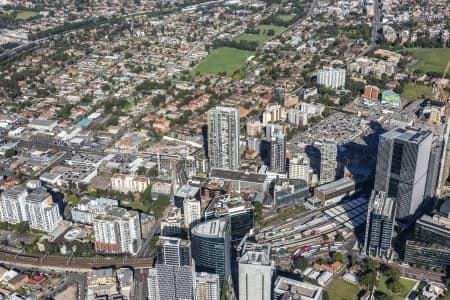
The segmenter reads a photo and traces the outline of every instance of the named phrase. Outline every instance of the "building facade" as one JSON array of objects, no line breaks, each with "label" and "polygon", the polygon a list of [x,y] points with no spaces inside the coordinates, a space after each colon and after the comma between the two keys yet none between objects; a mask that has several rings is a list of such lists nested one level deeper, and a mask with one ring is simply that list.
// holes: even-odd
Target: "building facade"
[{"label": "building facade", "polygon": [[178,239],[180,238],[161,237],[157,245],[157,261],[156,265],[157,275],[157,280],[159,288],[159,295],[160,299],[176,300],[181,299],[185,300],[194,299],[193,280],[194,269],[192,263],[190,243],[189,241]]},{"label": "building facade", "polygon": [[207,151],[210,164],[210,168],[216,168],[234,170],[238,170],[240,161],[239,145],[240,131],[240,118],[238,109],[227,107],[216,107],[216,108],[209,110],[207,114],[208,128],[208,147]]},{"label": "building facade", "polygon": [[311,167],[310,166],[310,161],[306,154],[296,154],[290,159],[289,164],[289,178],[292,179],[300,179],[304,181],[309,185],[310,185],[312,177],[313,171]]},{"label": "building facade", "polygon": [[270,257],[270,247],[260,249],[260,251],[246,251],[239,260],[239,300],[271,300],[272,278],[274,271],[274,264]]},{"label": "building facade", "polygon": [[49,232],[54,230],[62,220],[59,210],[58,205],[54,203],[51,195],[42,187],[38,187],[30,192],[23,186],[15,186],[3,192],[0,198],[0,221],[15,224],[27,222],[31,228]]},{"label": "building facade", "polygon": [[429,131],[423,131],[417,128],[398,128],[381,135],[379,141],[375,181],[374,190],[386,192],[388,197],[392,197],[397,199],[397,218],[404,219],[415,214],[424,197],[427,178],[428,167],[432,143],[432,133]]},{"label": "building facade", "polygon": [[196,274],[195,294],[196,300],[220,300],[220,290],[221,292],[219,276],[217,274],[213,274],[204,272],[200,272]]},{"label": "building facade", "polygon": [[320,151],[320,184],[325,184],[334,181],[336,177],[337,155],[337,145],[335,141],[331,140],[325,140],[317,144]]},{"label": "building facade", "polygon": [[198,200],[194,198],[186,198],[184,201],[184,217],[185,225],[187,228],[191,228],[199,223],[201,219],[201,202]]},{"label": "building facade", "polygon": [[392,239],[394,236],[394,231],[396,212],[396,204],[395,199],[387,197],[386,192],[373,192],[368,207],[365,241],[365,252],[369,255],[380,257],[390,258],[392,251]]},{"label": "building facade", "polygon": [[117,207],[108,207],[105,215],[97,215],[94,220],[95,250],[102,253],[127,253],[132,255],[136,255],[142,241],[139,213],[135,211],[128,211],[125,209]]},{"label": "building facade", "polygon": [[345,86],[346,69],[335,69],[331,67],[325,67],[317,72],[317,83],[329,88],[337,89]]},{"label": "building facade", "polygon": [[231,264],[230,251],[231,241],[229,224],[226,218],[219,219],[209,220],[195,226],[191,231],[192,254],[197,271],[218,274],[220,279],[221,284],[227,280],[231,273]]}]

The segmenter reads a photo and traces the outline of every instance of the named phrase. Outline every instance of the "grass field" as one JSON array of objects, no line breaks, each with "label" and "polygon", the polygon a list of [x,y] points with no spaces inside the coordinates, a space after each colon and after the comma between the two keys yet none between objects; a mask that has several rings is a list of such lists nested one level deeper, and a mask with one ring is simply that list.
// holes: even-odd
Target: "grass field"
[{"label": "grass field", "polygon": [[423,97],[432,99],[433,98],[432,87],[430,86],[421,85],[412,83],[409,83],[404,86],[403,92],[401,95],[402,97],[407,99],[410,100],[415,100],[425,98]]},{"label": "grass field", "polygon": [[[36,16],[40,14],[39,13],[31,11],[15,11],[17,12],[16,19],[19,20],[26,20],[28,19]],[[5,12],[9,13],[11,13],[14,11],[10,10]]]},{"label": "grass field", "polygon": [[286,21],[287,22],[293,19],[295,17],[292,15],[281,15],[276,18],[278,18],[282,20],[282,21]]},{"label": "grass field", "polygon": [[403,288],[402,291],[396,294],[390,291],[386,284],[387,277],[383,276],[381,276],[381,277],[378,284],[377,290],[382,292],[390,297],[390,299],[395,300],[404,300],[408,293],[412,288],[415,284],[415,281],[402,278],[400,278],[400,282]]},{"label": "grass field", "polygon": [[[413,66],[413,69],[418,70],[422,72],[438,72],[441,76],[444,71],[448,61],[450,60],[450,48],[409,48],[411,49],[406,49],[414,58],[419,59],[419,62]],[[450,76],[450,69],[447,74],[447,76]]]},{"label": "grass field", "polygon": [[327,291],[329,296],[330,300],[357,300],[359,299],[358,295],[361,291],[358,287],[351,284],[341,279],[337,279],[333,284]]},{"label": "grass field", "polygon": [[221,72],[225,72],[230,76],[234,71],[239,69],[245,65],[247,60],[250,56],[254,55],[254,51],[248,51],[225,47],[212,50],[207,57],[203,59],[200,63],[195,66],[192,71],[194,74],[198,72],[202,74],[216,74]]},{"label": "grass field", "polygon": [[276,36],[278,34],[285,29],[285,27],[272,25],[260,25],[256,27],[260,30],[260,34],[251,34],[245,33],[238,36],[234,39],[237,41],[243,40],[254,41],[258,42],[260,44],[265,42],[271,39],[273,37],[268,35],[267,36],[267,31],[273,29]]}]

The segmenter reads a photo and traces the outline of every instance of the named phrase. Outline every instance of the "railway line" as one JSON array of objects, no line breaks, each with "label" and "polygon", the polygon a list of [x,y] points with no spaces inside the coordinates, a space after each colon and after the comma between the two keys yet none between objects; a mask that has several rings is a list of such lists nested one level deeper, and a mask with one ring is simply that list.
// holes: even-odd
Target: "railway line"
[{"label": "railway line", "polygon": [[104,267],[131,267],[135,269],[150,268],[153,264],[153,257],[137,258],[88,258],[72,257],[50,256],[25,253],[16,253],[4,250],[0,250],[0,262],[11,264],[22,264],[34,266],[38,268],[46,267],[50,268],[54,267],[60,269],[86,269]]}]

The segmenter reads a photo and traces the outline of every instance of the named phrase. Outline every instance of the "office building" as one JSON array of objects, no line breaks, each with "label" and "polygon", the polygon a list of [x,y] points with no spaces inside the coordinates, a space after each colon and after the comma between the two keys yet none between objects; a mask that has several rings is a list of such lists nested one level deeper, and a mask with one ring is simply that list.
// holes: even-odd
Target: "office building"
[{"label": "office building", "polygon": [[272,278],[274,271],[274,264],[270,257],[270,247],[266,247],[259,250],[252,251],[252,250],[244,252],[244,253],[239,260],[239,300],[271,300]]},{"label": "office building", "polygon": [[142,241],[139,213],[135,211],[127,211],[126,209],[118,207],[108,207],[105,214],[96,216],[93,223],[95,238],[95,251],[103,253],[127,253],[132,255],[136,255]]},{"label": "office building", "polygon": [[162,219],[161,224],[161,236],[172,237],[177,237],[181,235],[181,225],[182,221],[181,210],[177,207],[171,206],[169,209],[166,217]]},{"label": "office building", "polygon": [[195,262],[196,270],[200,272],[206,272],[220,275],[219,276],[221,284],[226,281],[227,281],[231,273],[230,247],[231,241],[229,224],[226,218],[208,220],[195,226],[191,231],[192,255]]},{"label": "office building", "polygon": [[210,164],[210,168],[216,168],[232,170],[238,170],[240,162],[239,144],[240,132],[240,118],[238,109],[227,107],[216,107],[216,108],[209,110],[207,114],[208,128],[208,147],[207,151]]},{"label": "office building", "polygon": [[414,230],[414,235],[415,239],[425,242],[444,246],[450,248],[450,219],[444,216],[438,214],[432,216],[424,215],[419,219],[416,222]]},{"label": "office building", "polygon": [[188,184],[184,184],[186,185],[181,186],[178,190],[174,195],[173,200],[174,198],[174,205],[181,210],[181,214],[184,214],[184,200],[187,198],[194,198],[199,199],[200,195],[200,188],[198,187],[192,186]]},{"label": "office building", "polygon": [[404,261],[410,264],[414,264],[418,266],[430,268],[434,271],[443,272],[447,271],[450,266],[450,248],[440,246],[436,244],[431,244],[424,242],[417,241],[407,240],[406,245]]},{"label": "office building", "polygon": [[289,161],[289,178],[292,179],[299,179],[305,181],[307,185],[310,185],[313,173],[313,169],[310,166],[310,161],[306,154],[302,153],[298,153],[293,155],[293,156]]},{"label": "office building", "polygon": [[348,177],[344,177],[338,180],[316,187],[314,190],[314,196],[321,201],[322,206],[325,206],[337,203],[344,199],[346,197],[353,195],[356,191],[356,184],[355,180]]},{"label": "office building", "polygon": [[427,174],[432,142],[432,133],[429,131],[424,131],[417,128],[397,128],[381,135],[379,139],[376,173],[374,189],[377,191],[382,191],[387,193],[387,197],[397,198],[397,218],[402,220],[415,214],[423,200],[427,178]]},{"label": "office building", "polygon": [[186,198],[184,201],[184,217],[185,225],[187,228],[191,228],[200,222],[201,218],[201,205],[200,201],[194,198]]},{"label": "office building", "polygon": [[277,208],[302,204],[305,198],[306,198],[310,195],[309,191],[309,187],[306,182],[300,179],[285,179],[277,178],[274,188],[273,199],[273,205]]},{"label": "office building", "polygon": [[335,89],[340,88],[345,86],[346,69],[335,69],[331,67],[325,67],[317,72],[317,83],[326,87]]},{"label": "office building", "polygon": [[159,295],[160,299],[174,300],[183,299],[193,299],[193,288],[194,284],[193,279],[194,269],[192,263],[190,241],[182,240],[178,238],[161,237],[157,244],[157,261],[156,265],[157,275],[157,280],[159,288]]},{"label": "office building", "polygon": [[386,192],[376,192],[374,191],[369,202],[366,227],[365,242],[365,252],[369,255],[386,258],[390,259],[392,252],[392,240],[394,236],[394,232],[396,208],[396,204],[395,199],[387,197]]},{"label": "office building", "polygon": [[334,181],[336,177],[337,155],[337,143],[333,140],[324,140],[321,142],[316,144],[320,151],[320,184],[325,184]]},{"label": "office building", "polygon": [[274,286],[272,299],[277,300],[293,299],[310,300],[322,300],[323,296],[323,288],[309,283],[296,280],[280,276],[278,276],[275,281]]},{"label": "office building", "polygon": [[214,274],[203,272],[197,272],[195,280],[196,280],[195,289],[195,300],[220,300],[220,282],[218,274]]},{"label": "office building", "polygon": [[224,196],[217,197],[213,199],[205,210],[205,220],[214,219],[225,218],[228,220],[230,228],[230,232],[232,240],[238,240],[243,238],[245,234],[249,232],[254,226],[254,206],[249,202],[244,201],[239,197],[235,198],[231,198],[230,195],[222,195]]},{"label": "office building", "polygon": [[29,192],[24,186],[15,186],[3,192],[0,198],[0,221],[15,224],[27,222],[31,228],[48,232],[53,231],[62,220],[59,210],[58,205],[54,203],[51,195],[47,192],[45,188],[39,186]]}]

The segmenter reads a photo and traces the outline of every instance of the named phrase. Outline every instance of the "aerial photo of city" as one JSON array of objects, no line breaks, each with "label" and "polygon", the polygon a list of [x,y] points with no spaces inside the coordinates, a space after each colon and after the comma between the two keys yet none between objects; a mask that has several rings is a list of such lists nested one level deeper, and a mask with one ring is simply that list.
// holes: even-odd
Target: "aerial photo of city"
[{"label": "aerial photo of city", "polygon": [[0,300],[450,300],[450,0],[0,0]]}]

